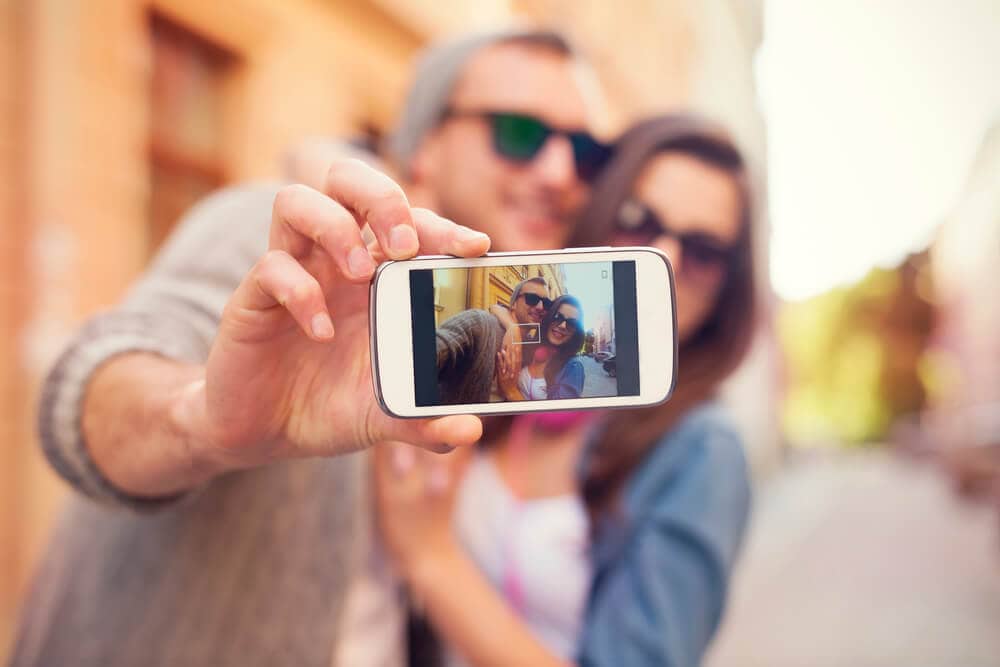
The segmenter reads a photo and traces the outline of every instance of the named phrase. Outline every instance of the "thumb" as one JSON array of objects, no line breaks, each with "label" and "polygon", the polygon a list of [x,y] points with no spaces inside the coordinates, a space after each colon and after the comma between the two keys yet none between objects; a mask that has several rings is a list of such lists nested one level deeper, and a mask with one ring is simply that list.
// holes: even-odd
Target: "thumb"
[{"label": "thumb", "polygon": [[448,451],[452,448],[475,444],[482,437],[482,421],[474,415],[452,415],[439,418],[412,420],[389,419],[380,440],[395,440],[405,442],[429,450],[439,452]]}]

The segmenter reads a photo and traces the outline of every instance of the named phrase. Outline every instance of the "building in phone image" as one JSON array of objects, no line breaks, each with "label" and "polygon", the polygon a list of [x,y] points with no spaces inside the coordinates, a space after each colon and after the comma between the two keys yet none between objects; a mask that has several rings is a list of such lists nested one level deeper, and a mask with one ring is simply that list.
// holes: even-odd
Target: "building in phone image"
[{"label": "building in phone image", "polygon": [[534,277],[543,277],[548,285],[549,298],[555,298],[567,292],[565,275],[561,265],[554,264],[539,264],[535,265],[517,265],[434,271],[435,325],[439,324],[459,312],[470,309],[488,309],[494,305],[508,306],[515,286],[524,280]]}]

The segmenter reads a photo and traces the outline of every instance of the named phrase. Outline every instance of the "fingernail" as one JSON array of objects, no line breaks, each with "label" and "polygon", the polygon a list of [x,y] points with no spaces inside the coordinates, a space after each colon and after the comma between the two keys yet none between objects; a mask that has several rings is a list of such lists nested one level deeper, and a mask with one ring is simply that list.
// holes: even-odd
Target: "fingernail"
[{"label": "fingernail", "polygon": [[352,276],[359,278],[368,277],[374,269],[374,264],[369,253],[365,248],[359,247],[355,247],[350,252],[347,259],[349,270]]},{"label": "fingernail", "polygon": [[318,313],[312,317],[311,326],[314,335],[319,338],[328,338],[332,336],[334,332],[332,321],[326,313]]},{"label": "fingernail", "polygon": [[403,254],[416,251],[418,246],[418,240],[414,229],[410,226],[401,224],[396,226],[390,231],[389,242],[390,249],[397,253]]}]

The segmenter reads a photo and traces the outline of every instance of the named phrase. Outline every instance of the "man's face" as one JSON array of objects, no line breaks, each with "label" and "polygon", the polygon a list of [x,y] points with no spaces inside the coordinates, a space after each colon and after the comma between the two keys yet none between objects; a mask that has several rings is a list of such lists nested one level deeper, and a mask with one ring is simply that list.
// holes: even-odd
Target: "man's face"
[{"label": "man's face", "polygon": [[571,144],[565,136],[551,135],[532,160],[517,163],[494,152],[490,121],[474,112],[511,112],[536,117],[556,129],[587,130],[589,126],[584,98],[574,61],[550,49],[524,44],[502,44],[484,48],[469,61],[453,93],[450,107],[456,114],[443,122],[422,146],[416,162],[419,178],[438,212],[455,221],[488,234],[493,239],[492,250],[557,249],[563,247],[571,229],[571,222],[588,195],[588,187],[577,176]]},{"label": "man's face", "polygon": [[[518,323],[540,323],[545,314],[545,308],[542,300],[548,298],[547,290],[544,286],[536,282],[528,282],[523,284],[519,295],[513,306],[514,315]],[[533,307],[528,304],[528,300],[537,302]],[[535,296],[526,298],[526,294]]]}]

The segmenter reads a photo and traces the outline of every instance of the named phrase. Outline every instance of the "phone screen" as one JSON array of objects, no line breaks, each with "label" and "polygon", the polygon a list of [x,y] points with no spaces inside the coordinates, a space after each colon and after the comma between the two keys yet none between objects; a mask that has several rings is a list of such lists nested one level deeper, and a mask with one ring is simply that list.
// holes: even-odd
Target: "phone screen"
[{"label": "phone screen", "polygon": [[[428,406],[619,396],[636,396],[640,394],[635,261],[621,261],[524,264],[485,267],[412,270],[409,275],[413,349],[415,405]],[[508,336],[510,343],[503,342],[509,328],[516,331]],[[506,376],[498,372],[506,366]]]}]

